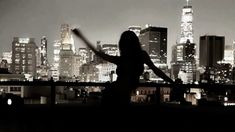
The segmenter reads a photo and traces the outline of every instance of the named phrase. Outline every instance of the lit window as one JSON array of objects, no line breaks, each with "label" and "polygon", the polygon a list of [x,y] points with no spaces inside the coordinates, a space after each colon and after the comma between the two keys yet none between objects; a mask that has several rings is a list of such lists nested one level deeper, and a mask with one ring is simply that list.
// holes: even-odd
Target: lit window
[{"label": "lit window", "polygon": [[19,54],[15,54],[15,58],[18,58],[16,59],[20,58],[20,55]]},{"label": "lit window", "polygon": [[20,48],[15,48],[15,51],[20,51]]},{"label": "lit window", "polygon": [[32,64],[32,60],[28,60],[28,64]]},{"label": "lit window", "polygon": [[23,60],[26,56],[25,54],[22,54],[22,55]]},{"label": "lit window", "polygon": [[25,68],[27,67],[23,66],[22,65],[23,72],[25,72]]},{"label": "lit window", "polygon": [[18,64],[20,63],[20,59],[15,59],[15,63]]},{"label": "lit window", "polygon": [[15,43],[15,46],[20,46],[20,44],[19,43]]},{"label": "lit window", "polygon": [[21,52],[25,52],[25,48],[21,48]]},{"label": "lit window", "polygon": [[32,54],[28,54],[28,58],[32,58]]}]

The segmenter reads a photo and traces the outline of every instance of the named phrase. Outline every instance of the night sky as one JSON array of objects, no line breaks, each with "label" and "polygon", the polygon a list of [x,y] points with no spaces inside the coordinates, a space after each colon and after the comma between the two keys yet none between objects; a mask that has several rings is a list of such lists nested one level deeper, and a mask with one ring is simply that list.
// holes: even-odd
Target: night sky
[{"label": "night sky", "polygon": [[[154,26],[167,27],[168,29],[168,62],[170,62],[171,46],[173,45],[179,40],[180,34],[181,9],[186,4],[186,0],[0,0],[0,54],[4,51],[11,51],[11,44],[14,37],[35,37],[37,45],[39,45],[40,38],[44,35],[48,37],[49,59],[51,63],[52,49],[53,41],[60,38],[60,25],[63,23],[67,23],[73,26],[79,26],[90,40],[94,43],[98,40],[100,40],[105,43],[117,43],[121,33],[131,25],[139,25],[143,27],[147,24],[150,24]],[[232,40],[235,39],[235,7],[234,9],[235,1],[233,0],[193,0],[192,3],[194,11],[194,24],[195,41],[198,45],[200,35],[219,35],[226,36],[226,44],[232,44]],[[76,47],[81,47],[84,45],[76,41]]]}]

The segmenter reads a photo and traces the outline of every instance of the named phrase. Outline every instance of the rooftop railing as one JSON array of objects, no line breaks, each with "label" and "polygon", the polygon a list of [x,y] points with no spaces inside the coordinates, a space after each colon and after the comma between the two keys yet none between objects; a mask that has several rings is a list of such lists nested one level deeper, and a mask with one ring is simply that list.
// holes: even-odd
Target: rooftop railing
[{"label": "rooftop railing", "polygon": [[[182,96],[186,93],[191,91],[190,90],[191,88],[196,89],[198,89],[205,92],[206,93],[212,93],[214,97],[222,96],[222,101],[229,102],[230,98],[231,100],[234,95],[235,91],[235,85],[229,84],[211,84],[207,83],[195,84],[170,84],[150,83],[139,83],[139,87],[143,87],[149,89],[153,88],[156,89],[156,93],[155,91],[156,96],[159,97],[160,92],[159,93],[160,88],[170,88],[171,90],[171,96]],[[49,103],[52,107],[56,105],[57,104],[56,97],[56,91],[57,87],[76,87],[76,89],[81,89],[85,87],[104,87],[102,88],[109,87],[110,83],[106,83],[88,82],[66,82],[58,81],[56,82],[52,80],[48,81],[31,81],[33,82],[27,81],[4,81],[0,82],[0,86],[23,86],[28,87],[33,90],[32,88],[35,87],[39,87],[42,89],[50,88],[49,96],[48,98],[50,99]],[[159,102],[160,98],[157,98],[157,102]],[[183,93],[179,93],[179,91],[183,91]],[[234,103],[230,103],[226,105],[230,105]],[[228,98],[223,98],[225,97],[229,97],[229,99]]]}]

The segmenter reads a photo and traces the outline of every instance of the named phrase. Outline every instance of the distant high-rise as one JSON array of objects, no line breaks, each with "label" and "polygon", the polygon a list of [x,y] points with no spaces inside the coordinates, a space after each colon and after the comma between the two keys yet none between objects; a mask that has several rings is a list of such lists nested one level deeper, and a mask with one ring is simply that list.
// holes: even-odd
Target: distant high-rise
[{"label": "distant high-rise", "polygon": [[[196,44],[192,42],[194,42],[193,27],[193,10],[191,5],[189,5],[189,0],[187,0],[187,4],[183,7],[182,11],[181,22],[181,29],[180,42],[175,45],[173,49],[172,68],[172,78],[177,79],[175,78],[180,78],[182,79],[184,83],[189,83],[193,80],[196,80]],[[184,77],[182,78],[179,76],[183,75]]]},{"label": "distant high-rise", "polygon": [[224,57],[225,38],[226,37],[220,36],[201,36],[200,39],[200,64],[201,66],[210,67],[214,67],[217,63],[218,61],[222,61]]},{"label": "distant high-rise", "polygon": [[181,73],[185,73],[186,77],[187,76],[184,80],[184,83],[189,83],[193,80],[196,80],[196,61],[195,57],[196,51],[196,47],[194,43],[190,43],[189,39],[186,43],[178,44],[175,45],[173,49],[172,69],[172,78],[177,79],[175,78],[180,78],[179,75]]},{"label": "distant high-rise", "polygon": [[118,56],[119,54],[119,50],[117,44],[102,44],[102,51],[107,54],[113,56]]},{"label": "distant high-rise", "polygon": [[181,26],[181,30],[180,43],[186,43],[188,39],[189,40],[191,44],[192,43],[194,42],[193,27],[193,10],[191,5],[189,5],[189,0],[187,0],[187,5],[183,7],[182,11]]},{"label": "distant high-rise", "polygon": [[36,75],[36,52],[37,46],[36,46],[34,38],[21,38],[15,37],[12,43],[12,68],[11,68],[13,73],[20,74],[27,74],[31,77],[35,77]]},{"label": "distant high-rise", "polygon": [[157,61],[155,62],[161,64],[163,63],[166,64],[167,62],[167,28],[159,27],[148,26],[148,27],[142,30],[141,30],[139,38],[143,48],[150,56],[152,60],[153,59]]},{"label": "distant high-rise", "polygon": [[78,53],[80,57],[80,66],[89,62],[89,56],[88,49],[86,48],[79,48]]},{"label": "distant high-rise", "polygon": [[12,51],[8,52],[3,52],[2,55],[2,60],[6,60],[7,61],[7,65],[9,72],[11,70],[12,58]]},{"label": "distant high-rise", "polygon": [[129,25],[128,30],[133,31],[138,37],[140,35],[141,27],[139,26],[130,26]]},{"label": "distant high-rise", "polygon": [[52,76],[55,81],[58,81],[59,79],[59,71],[60,57],[59,53],[60,53],[61,42],[57,40],[58,41],[54,41],[54,46],[53,44],[54,49],[53,60],[52,72]]},{"label": "distant high-rise", "polygon": [[59,70],[61,79],[70,79],[74,76],[73,72],[74,58],[75,49],[74,44],[71,33],[70,29],[68,24],[62,24],[61,27],[61,47],[59,55],[60,57]]},{"label": "distant high-rise", "polygon": [[177,44],[175,48],[176,48],[176,61],[179,62],[190,62],[194,63],[196,61],[195,58],[196,51],[196,47],[194,43],[190,43],[189,39],[186,43],[181,44]]},{"label": "distant high-rise", "polygon": [[48,61],[47,56],[47,40],[45,36],[43,36],[41,40],[40,54],[41,60],[41,65],[46,66]]},{"label": "distant high-rise", "polygon": [[73,71],[74,59],[74,54],[72,50],[65,50],[61,49],[59,54],[60,58],[59,69],[61,79],[71,79],[74,75]]},{"label": "distant high-rise", "polygon": [[226,45],[225,47],[224,56],[223,63],[229,63],[230,65],[234,65],[234,59],[233,52],[234,54],[233,46],[231,45]]},{"label": "distant high-rise", "polygon": [[40,79],[44,80],[48,80],[49,72],[49,67],[47,55],[47,40],[45,36],[44,35],[41,39],[41,45],[38,51],[39,53],[38,57],[39,59],[39,63],[37,65],[37,78]]},{"label": "distant high-rise", "polygon": [[70,29],[68,24],[62,24],[61,27],[61,50],[72,50],[75,54],[75,49],[73,37],[72,37]]},{"label": "distant high-rise", "polygon": [[79,72],[80,68],[80,57],[78,51],[76,51],[76,53],[74,55],[74,60],[73,69],[74,77],[78,77],[80,74],[80,70]]}]

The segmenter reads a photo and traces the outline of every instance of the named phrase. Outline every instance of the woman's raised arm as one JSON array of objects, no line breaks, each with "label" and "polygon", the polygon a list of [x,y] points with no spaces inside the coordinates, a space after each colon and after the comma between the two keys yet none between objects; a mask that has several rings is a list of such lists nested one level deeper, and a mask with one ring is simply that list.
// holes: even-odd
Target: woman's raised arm
[{"label": "woman's raised arm", "polygon": [[82,40],[92,51],[103,59],[112,63],[117,64],[119,59],[119,57],[117,56],[111,56],[106,54],[101,51],[97,51],[95,47],[88,41],[78,29],[74,29],[72,30],[74,34]]},{"label": "woman's raised arm", "polygon": [[148,54],[144,51],[143,52],[143,57],[145,64],[147,64],[149,68],[151,68],[156,75],[163,79],[163,80],[168,82],[172,84],[174,83],[174,81],[166,75],[163,71],[156,67],[152,61],[151,60]]}]

